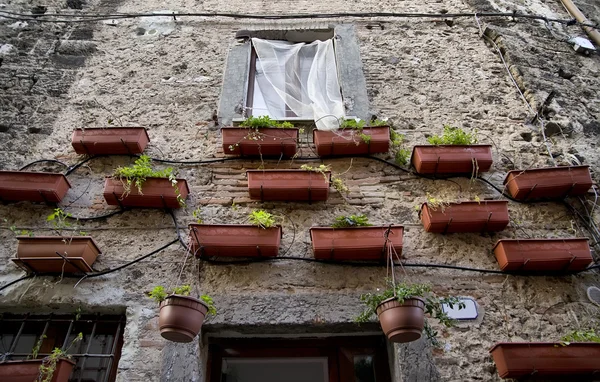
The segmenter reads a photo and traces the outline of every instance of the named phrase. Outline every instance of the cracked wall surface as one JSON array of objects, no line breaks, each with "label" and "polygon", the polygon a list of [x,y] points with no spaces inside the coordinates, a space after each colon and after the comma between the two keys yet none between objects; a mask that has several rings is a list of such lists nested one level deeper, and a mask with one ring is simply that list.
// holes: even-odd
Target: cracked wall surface
[{"label": "cracked wall surface", "polygon": [[[81,160],[69,144],[73,128],[115,125],[147,127],[151,142],[147,152],[151,157],[184,161],[223,158],[217,112],[228,53],[236,46],[236,30],[291,28],[323,29],[335,24],[351,24],[356,28],[371,114],[392,120],[395,131],[406,135],[406,147],[423,144],[446,123],[477,131],[481,143],[493,144],[494,166],[484,177],[500,188],[507,171],[553,165],[548,150],[559,165],[576,160],[591,166],[594,181],[598,181],[599,84],[600,57],[579,55],[563,39],[584,33],[576,26],[546,25],[541,21],[480,18],[481,30],[474,18],[455,19],[347,18],[283,21],[259,21],[204,17],[131,19],[71,24],[29,22],[25,25],[0,16],[0,169],[16,169],[38,159],[55,159],[71,165]],[[509,204],[511,226],[496,234],[429,234],[424,231],[414,207],[426,201],[426,194],[451,200],[499,199],[498,192],[483,182],[464,178],[426,180],[369,158],[324,159],[346,182],[351,192],[343,198],[332,191],[327,203],[257,203],[248,198],[246,170],[260,168],[261,160],[245,160],[199,165],[171,164],[191,186],[187,207],[173,213],[184,238],[194,209],[201,207],[205,223],[243,223],[250,210],[262,208],[284,217],[281,255],[300,259],[223,266],[190,258],[178,244],[121,271],[91,279],[66,278],[37,277],[14,285],[0,293],[0,311],[72,312],[79,305],[87,312],[123,312],[126,316],[123,353],[119,365],[117,381],[204,381],[206,366],[206,340],[211,336],[297,335],[378,332],[378,324],[357,327],[352,320],[362,309],[358,296],[384,286],[385,267],[353,267],[306,262],[312,258],[308,228],[329,223],[337,216],[362,213],[374,224],[402,224],[405,228],[403,256],[409,263],[432,263],[498,270],[491,248],[499,238],[590,236],[579,220],[563,203]],[[394,381],[498,381],[497,372],[487,350],[499,341],[553,341],[576,327],[574,316],[582,326],[598,316],[584,297],[587,286],[599,285],[597,272],[560,277],[496,275],[430,268],[405,268],[403,280],[431,283],[437,292],[472,297],[484,311],[483,319],[440,331],[445,346],[437,350],[423,341],[393,347]],[[168,5],[155,1],[124,0],[77,3],[46,2],[47,11],[108,13],[169,11],[280,13],[356,11],[420,12],[529,11],[550,17],[569,18],[558,3],[539,1],[518,2],[501,0],[315,2],[309,1],[182,1]],[[178,237],[172,217],[161,210],[131,210],[106,219],[78,222],[78,228],[92,235],[104,252],[93,266],[98,270],[110,269],[149,253]],[[188,345],[168,344],[158,333],[158,307],[144,294],[157,284],[171,285],[185,263],[182,280],[192,284],[194,292],[211,294],[220,313],[205,324],[199,341]],[[76,217],[98,216],[114,210],[102,198],[103,181],[116,167],[132,163],[131,157],[95,157],[68,176],[73,186],[60,206]],[[53,231],[46,219],[53,207],[23,202],[0,205],[0,274],[0,286],[24,275],[11,261],[17,244],[9,225],[47,235]],[[482,31],[499,47],[525,98],[536,112],[553,90],[555,95],[542,112],[549,150],[544,142],[539,123],[520,96],[492,43],[479,35]],[[265,161],[264,168],[299,168],[303,161]],[[579,4],[591,20],[600,18],[600,8],[591,0]],[[11,0],[0,10],[31,11],[31,3]],[[64,171],[59,164],[39,163],[29,170]],[[306,138],[302,137],[300,157],[314,156]]]}]

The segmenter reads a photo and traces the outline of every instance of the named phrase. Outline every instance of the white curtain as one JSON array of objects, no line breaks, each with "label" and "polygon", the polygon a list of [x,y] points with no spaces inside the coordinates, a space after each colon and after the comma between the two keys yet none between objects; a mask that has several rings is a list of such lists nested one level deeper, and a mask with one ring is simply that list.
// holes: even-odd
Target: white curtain
[{"label": "white curtain", "polygon": [[267,115],[276,119],[285,119],[292,111],[297,117],[315,120],[317,128],[323,130],[331,130],[339,128],[338,119],[344,117],[344,109],[338,79],[333,40],[317,41],[310,43],[292,43],[284,41],[253,38],[252,43],[257,55],[252,111],[253,116]]}]

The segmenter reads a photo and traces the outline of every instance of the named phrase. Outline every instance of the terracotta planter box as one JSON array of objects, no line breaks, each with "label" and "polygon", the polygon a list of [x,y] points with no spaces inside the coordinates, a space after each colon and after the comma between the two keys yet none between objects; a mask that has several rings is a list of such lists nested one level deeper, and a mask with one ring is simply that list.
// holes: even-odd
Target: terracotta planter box
[{"label": "terracotta planter box", "polygon": [[138,154],[143,152],[149,142],[149,137],[145,128],[141,127],[108,127],[106,128],[94,128],[78,129],[74,130],[72,137],[72,145],[77,154],[101,155],[104,154]]},{"label": "terracotta planter box", "polygon": [[63,174],[55,173],[28,172],[12,171],[0,171],[0,201],[30,201],[35,202],[58,203],[61,201],[71,186],[68,180]]},{"label": "terracotta planter box", "polygon": [[452,203],[444,208],[440,207],[435,209],[430,208],[426,203],[423,204],[420,212],[420,217],[426,232],[443,233],[468,232],[490,232],[501,231],[509,224],[508,206],[508,201],[486,201],[476,202],[470,202]]},{"label": "terracotta planter box", "polygon": [[[537,379],[550,378],[559,376],[570,377],[598,376],[600,372],[600,343],[574,343],[564,346],[560,343],[498,343],[493,346],[490,351],[496,365],[500,378],[520,378],[529,377]],[[567,378],[562,380],[576,381],[581,379]]]},{"label": "terracotta planter box", "polygon": [[[163,208],[181,208],[175,190],[168,178],[147,178],[142,187],[142,192],[141,194],[133,184],[131,187],[131,191],[127,197],[123,198],[124,190],[122,182],[118,179],[106,178],[105,182],[103,195],[106,201],[109,205],[118,205],[124,207]],[[177,179],[179,189],[181,197],[185,200],[189,193],[189,189],[186,180],[182,179]]]},{"label": "terracotta planter box", "polygon": [[416,297],[404,300],[403,304],[400,304],[397,298],[393,297],[383,301],[377,308],[376,311],[383,331],[391,342],[402,343],[415,341],[421,338],[424,327],[424,317],[425,301],[421,298]]},{"label": "terracotta planter box", "polygon": [[198,335],[208,310],[208,306],[202,301],[193,297],[177,295],[171,295],[160,303],[159,314],[159,327],[162,337],[173,342],[186,343],[190,342]]},{"label": "terracotta planter box", "polygon": [[[346,260],[386,260],[385,234],[388,230],[389,226],[371,226],[369,227],[335,228],[325,227],[314,227],[310,229],[310,233],[314,256],[316,259]],[[403,227],[395,225],[391,227],[388,237],[393,244],[396,251],[400,258],[402,252],[403,238]]]},{"label": "terracotta planter box", "polygon": [[587,238],[573,238],[571,239],[504,239],[497,242],[493,250],[500,267],[504,271],[546,271],[555,272],[577,271],[585,269],[593,262],[593,260]]},{"label": "terracotta planter box", "polygon": [[[380,126],[376,127],[366,127],[361,131],[353,129],[342,129],[334,131],[313,130],[313,141],[316,147],[317,155],[322,156],[351,155],[364,155],[378,153],[385,153],[389,151],[390,139],[389,126]],[[359,135],[362,133],[371,137],[370,143],[364,142]]]},{"label": "terracotta planter box", "polygon": [[[492,156],[491,145],[423,145],[421,146],[415,146],[412,154],[411,161],[418,174],[475,174],[489,171],[493,162]],[[473,167],[476,162],[477,168]]]},{"label": "terracotta planter box", "polygon": [[279,157],[283,154],[283,157],[292,157],[296,154],[299,128],[284,129],[280,128],[261,128],[257,129],[240,127],[223,127],[221,131],[222,132],[223,150],[225,154],[241,156],[261,156],[268,157],[272,156]]},{"label": "terracotta planter box", "polygon": [[512,197],[518,200],[547,199],[561,199],[567,196],[585,195],[592,185],[592,181],[588,166],[572,166],[570,167],[555,167],[525,170],[520,170],[510,171],[504,181],[505,186]]},{"label": "terracotta planter box", "polygon": [[[39,373],[43,360],[41,359],[36,359],[34,360],[27,360],[11,361],[0,363],[0,374],[2,381],[11,382],[27,382],[38,381],[40,373]],[[57,362],[56,367],[51,382],[68,382],[70,376],[75,365],[74,361],[63,358],[60,358]]]},{"label": "terracotta planter box", "polygon": [[251,199],[265,201],[322,201],[327,200],[329,192],[330,173],[326,171],[326,176],[318,172],[301,170],[247,170],[249,195]]},{"label": "terracotta planter box", "polygon": [[278,255],[282,234],[282,230],[280,226],[264,229],[254,225],[220,225],[198,224],[190,224],[190,234],[192,250],[196,256],[251,257],[274,257]]},{"label": "terracotta planter box", "polygon": [[[18,266],[29,272],[42,273],[84,273],[93,271],[91,266],[101,252],[97,244],[91,237],[85,236],[64,237],[50,236],[35,237],[21,236],[17,236],[18,242],[16,257],[13,260]],[[57,254],[57,252],[64,256],[66,260]]]}]

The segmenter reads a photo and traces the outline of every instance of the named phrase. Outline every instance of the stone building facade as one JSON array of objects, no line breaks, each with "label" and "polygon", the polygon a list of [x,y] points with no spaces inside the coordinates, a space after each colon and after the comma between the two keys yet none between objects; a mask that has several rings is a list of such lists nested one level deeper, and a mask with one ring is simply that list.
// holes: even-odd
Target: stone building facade
[{"label": "stone building facade", "polygon": [[[206,16],[133,18],[67,23],[22,20],[3,11],[22,13],[42,12],[28,2],[17,0],[0,5],[0,170],[15,170],[40,159],[54,159],[71,166],[81,161],[69,141],[74,127],[146,126],[152,142],[146,152],[153,158],[184,162],[224,158],[220,128],[242,113],[229,92],[233,76],[245,77],[236,67],[234,52],[248,42],[235,36],[238,31],[337,30],[348,41],[347,61],[338,64],[353,83],[343,97],[350,116],[388,118],[396,131],[406,136],[406,148],[421,144],[447,124],[478,131],[480,142],[493,144],[494,166],[482,177],[500,189],[508,170],[580,163],[590,165],[594,181],[598,181],[600,118],[600,57],[575,52],[568,38],[585,35],[579,26],[510,17],[341,17],[264,20]],[[76,229],[92,235],[103,252],[93,267],[99,271],[113,269],[165,246],[160,252],[105,276],[84,278],[37,276],[10,285],[0,292],[0,311],[6,314],[70,314],[123,316],[122,343],[116,381],[204,381],[211,369],[211,344],[233,339],[318,338],[382,336],[378,323],[358,326],[352,321],[362,308],[358,296],[384,286],[387,267],[313,263],[309,227],[327,224],[339,215],[364,214],[375,224],[400,224],[405,227],[403,258],[409,264],[433,264],[499,270],[491,249],[499,238],[588,237],[596,261],[599,233],[590,223],[600,218],[592,189],[583,201],[571,197],[564,202],[509,203],[511,223],[506,230],[492,234],[426,234],[413,207],[426,201],[427,194],[448,200],[501,199],[500,192],[481,180],[466,178],[426,179],[371,158],[317,159],[306,137],[300,143],[300,157],[315,160],[231,160],[209,163],[156,163],[160,169],[171,165],[191,186],[187,206],[170,214],[160,210],[133,209],[102,219],[78,220]],[[599,310],[586,297],[587,288],[600,285],[596,270],[566,276],[524,276],[416,266],[399,271],[403,280],[429,283],[440,293],[472,298],[477,302],[478,317],[447,330],[437,326],[445,346],[433,349],[426,340],[400,345],[385,344],[392,381],[500,381],[488,350],[497,341],[555,341],[568,332],[598,322]],[[52,1],[43,3],[46,14],[188,12],[281,15],[286,14],[352,12],[469,13],[518,11],[558,19],[571,19],[558,1],[462,0],[315,2],[216,1],[164,3],[134,0]],[[186,228],[198,206],[206,223],[242,223],[252,209],[264,209],[284,217],[281,255],[276,260],[238,263],[190,258],[177,239],[187,237]],[[325,163],[342,176],[350,191],[342,197],[333,192],[325,203],[255,202],[248,197],[246,170],[260,168],[297,168],[306,163]],[[192,285],[193,292],[212,295],[219,313],[205,323],[197,340],[190,344],[173,344],[159,337],[157,306],[146,295],[154,285],[171,285],[183,269],[180,279]],[[59,206],[75,217],[95,217],[117,210],[103,201],[103,179],[134,160],[128,156],[97,157],[68,172],[72,187]],[[0,287],[25,275],[12,261],[18,243],[10,227],[46,236],[55,230],[46,219],[54,207],[23,202],[0,204]],[[591,20],[600,21],[600,7],[594,0],[581,0],[577,5]],[[59,163],[37,162],[29,170],[66,172]],[[393,163],[391,155],[379,156]]]}]

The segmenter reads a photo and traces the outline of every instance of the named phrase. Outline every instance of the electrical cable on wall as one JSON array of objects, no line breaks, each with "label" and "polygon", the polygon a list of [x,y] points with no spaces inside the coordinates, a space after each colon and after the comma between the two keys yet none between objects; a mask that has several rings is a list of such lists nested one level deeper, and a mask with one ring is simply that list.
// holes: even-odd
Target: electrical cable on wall
[{"label": "electrical cable on wall", "polygon": [[[221,18],[264,20],[324,19],[339,18],[436,18],[450,19],[478,17],[487,18],[501,18],[539,20],[546,22],[552,22],[570,26],[576,25],[599,29],[600,26],[589,23],[581,23],[574,19],[566,19],[550,18],[545,16],[533,14],[526,14],[515,12],[480,12],[458,13],[412,13],[390,12],[359,12],[353,13],[349,12],[327,13],[294,14],[284,15],[269,15],[217,12],[182,12],[130,13],[98,14],[83,13],[73,14],[50,13],[46,14],[30,14],[0,10],[0,14],[4,14],[4,18],[20,21],[30,21],[64,23],[89,22],[150,17],[188,17]],[[48,20],[47,18],[62,17],[63,19]]]}]

